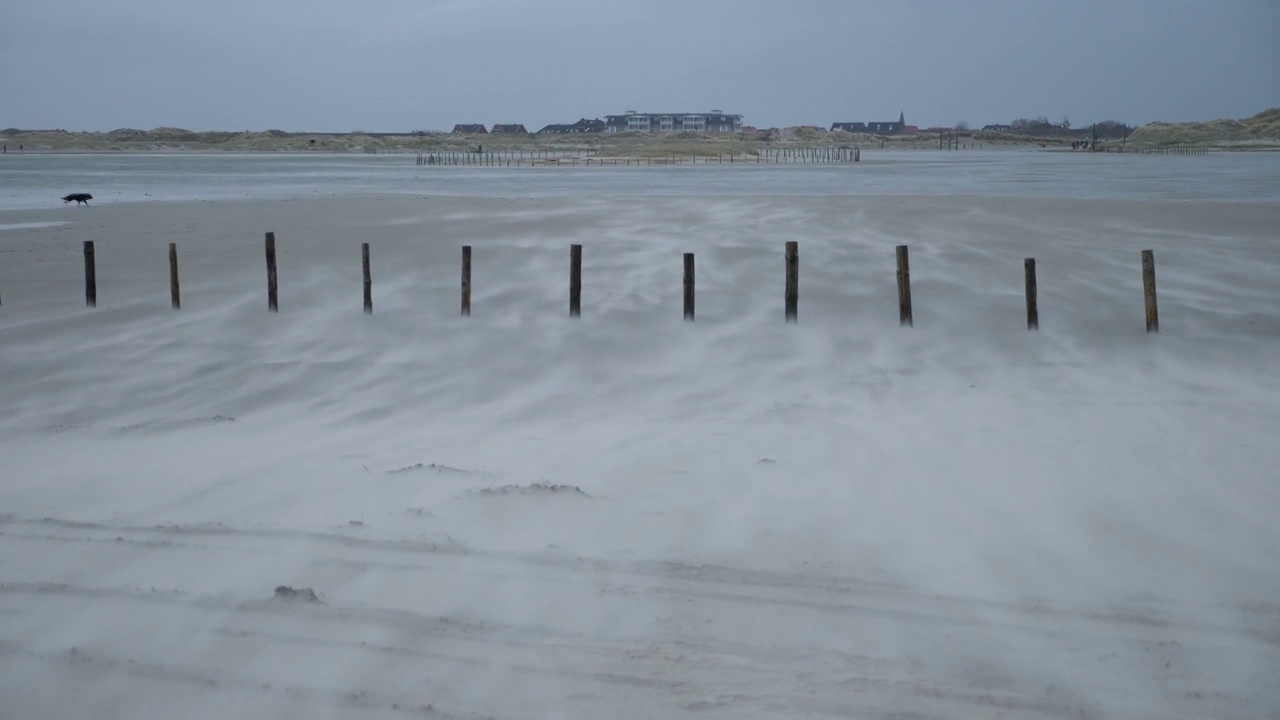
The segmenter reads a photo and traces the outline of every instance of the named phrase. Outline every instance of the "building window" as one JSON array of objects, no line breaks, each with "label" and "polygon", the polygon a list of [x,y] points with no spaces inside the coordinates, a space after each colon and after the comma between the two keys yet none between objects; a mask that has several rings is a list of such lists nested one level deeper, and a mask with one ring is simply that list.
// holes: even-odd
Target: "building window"
[{"label": "building window", "polygon": [[706,130],[706,119],[701,116],[685,116],[681,121],[683,130],[701,132]]}]

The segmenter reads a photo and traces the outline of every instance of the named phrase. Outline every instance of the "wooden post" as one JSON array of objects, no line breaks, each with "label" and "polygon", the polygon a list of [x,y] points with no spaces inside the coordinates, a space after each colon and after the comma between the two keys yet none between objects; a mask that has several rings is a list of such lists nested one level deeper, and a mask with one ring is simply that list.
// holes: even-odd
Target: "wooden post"
[{"label": "wooden post", "polygon": [[461,314],[464,316],[471,316],[471,246],[467,245],[462,247],[461,290]]},{"label": "wooden post", "polygon": [[683,296],[683,319],[691,322],[695,320],[695,266],[693,253],[684,253]]},{"label": "wooden post", "polygon": [[361,249],[362,259],[363,283],[363,305],[365,314],[371,314],[373,310],[371,270],[370,255],[370,248],[369,243],[364,242]]},{"label": "wooden post", "polygon": [[93,241],[84,241],[83,245],[85,277],[85,287],[86,305],[89,307],[96,307],[96,277],[95,250]]},{"label": "wooden post", "polygon": [[174,310],[180,309],[181,304],[180,299],[180,289],[176,243],[169,243],[169,258],[171,305]]},{"label": "wooden post", "polygon": [[1144,291],[1146,332],[1158,332],[1159,328],[1154,261],[1153,251],[1149,249],[1141,251],[1143,286]]},{"label": "wooden post", "polygon": [[1035,258],[1026,258],[1024,262],[1027,324],[1028,330],[1038,330],[1038,310],[1036,268]]},{"label": "wooden post", "polygon": [[268,304],[270,312],[278,312],[278,297],[276,251],[274,232],[267,232],[265,236],[265,246],[268,280]]},{"label": "wooden post", "polygon": [[582,246],[578,244],[571,244],[570,271],[570,317],[580,317],[581,283],[581,272]]},{"label": "wooden post", "polygon": [[785,247],[785,322],[790,323],[797,322],[798,308],[798,241],[787,241]]},{"label": "wooden post", "polygon": [[905,244],[896,247],[898,292],[901,326],[913,326],[913,320],[911,299],[908,254],[908,248]]}]

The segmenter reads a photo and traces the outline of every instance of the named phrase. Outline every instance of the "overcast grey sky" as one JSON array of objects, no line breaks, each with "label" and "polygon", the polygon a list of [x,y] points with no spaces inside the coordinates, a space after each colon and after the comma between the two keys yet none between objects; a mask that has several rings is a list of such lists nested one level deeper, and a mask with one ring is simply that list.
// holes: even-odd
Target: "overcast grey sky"
[{"label": "overcast grey sky", "polygon": [[0,127],[108,130],[119,127],[259,130],[390,131],[451,128],[456,122],[522,122],[531,128],[629,110],[676,112],[717,109],[743,114],[745,123],[762,127],[896,119],[900,110],[913,125],[983,124],[1039,115],[1080,125],[1109,118],[1131,123],[1247,116],[1280,103],[1280,0],[1129,0],[1056,2],[1049,0],[702,0],[205,0],[1,0],[0,5]]}]

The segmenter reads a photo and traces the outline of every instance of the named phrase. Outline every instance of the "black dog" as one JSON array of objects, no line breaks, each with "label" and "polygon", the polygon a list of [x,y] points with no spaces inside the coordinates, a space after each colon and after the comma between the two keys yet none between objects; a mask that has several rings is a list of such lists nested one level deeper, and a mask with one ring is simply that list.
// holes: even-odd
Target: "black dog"
[{"label": "black dog", "polygon": [[87,201],[93,197],[91,194],[85,193],[74,193],[76,194],[71,194],[62,198],[66,202],[76,201],[77,205],[83,203],[87,205]]}]

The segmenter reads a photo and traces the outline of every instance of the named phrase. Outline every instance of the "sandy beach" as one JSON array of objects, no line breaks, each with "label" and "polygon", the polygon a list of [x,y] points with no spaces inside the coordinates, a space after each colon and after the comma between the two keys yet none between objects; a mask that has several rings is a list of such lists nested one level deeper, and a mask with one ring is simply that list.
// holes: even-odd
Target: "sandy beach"
[{"label": "sandy beach", "polygon": [[[1280,488],[1274,481],[1280,418],[1277,203],[981,197],[469,197],[408,194],[94,205],[0,212],[0,717],[95,717],[768,718],[1268,718],[1280,713]],[[1144,333],[1139,251],[1155,251],[1162,332]],[[783,243],[800,241],[799,324],[783,324]],[[899,328],[893,247],[909,245],[915,327]],[[697,254],[697,322],[681,322],[681,253]],[[277,236],[281,312],[267,313],[263,233]],[[1040,332],[1025,330],[1023,258],[1038,260]],[[568,318],[569,244],[584,245],[582,318]],[[473,246],[472,317],[459,316],[459,246]],[[96,243],[98,306],[84,307],[82,243]],[[374,313],[362,314],[360,243],[371,243]],[[178,243],[183,309],[169,309],[168,243]],[[317,599],[277,597],[279,587],[314,589]]]}]

